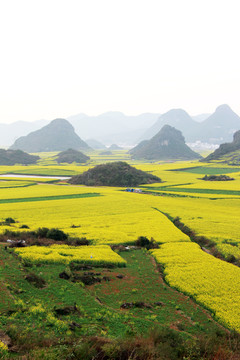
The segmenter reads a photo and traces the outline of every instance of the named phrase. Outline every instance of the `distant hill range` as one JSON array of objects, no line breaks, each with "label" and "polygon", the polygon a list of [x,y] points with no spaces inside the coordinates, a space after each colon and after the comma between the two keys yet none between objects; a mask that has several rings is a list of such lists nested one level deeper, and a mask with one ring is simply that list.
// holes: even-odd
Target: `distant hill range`
[{"label": "distant hill range", "polygon": [[49,124],[40,129],[18,139],[14,143],[9,149],[19,149],[24,151],[33,152],[38,152],[57,151],[66,150],[72,148],[79,150],[89,150],[90,148],[75,132],[73,127],[67,120],[63,119],[55,119]]},{"label": "distant hill range", "polygon": [[80,134],[81,138],[85,139],[92,138],[97,140],[108,146],[114,143],[120,145],[128,144],[132,145],[136,143],[141,134],[147,130],[158,118],[160,114],[146,113],[135,116],[128,116],[121,112],[113,111],[111,112],[106,112],[97,116],[89,116],[85,114],[80,114],[68,117],[67,119],[74,127],[77,134]]},{"label": "distant hill range", "polygon": [[[203,143],[214,144],[218,145],[222,143],[231,141],[233,133],[240,129],[240,117],[235,113],[231,109],[228,105],[220,105],[213,114],[202,114],[191,117],[184,109],[173,109],[163,114],[146,113],[135,116],[128,116],[120,112],[108,112],[95,116],[91,116],[81,113],[67,118],[74,128],[76,133],[83,139],[93,139],[105,145],[110,146],[113,142],[120,146],[133,146],[143,140],[148,140],[154,136],[166,124],[174,127],[182,132],[185,138],[187,143],[193,143],[199,141]],[[0,124],[0,146],[7,146],[12,145],[17,138],[28,135],[29,133],[38,130],[51,122],[43,120],[32,122],[20,121],[10,124]],[[90,147],[97,149],[96,144],[93,146],[89,143]]]},{"label": "distant hill range", "polygon": [[79,163],[86,163],[89,159],[90,161],[90,157],[86,155],[79,151],[73,149],[69,149],[59,153],[56,157],[57,162],[60,163],[68,163],[70,164],[74,162]]},{"label": "distant hill range", "polygon": [[38,156],[30,155],[27,153],[20,150],[8,150],[0,149],[0,165],[10,165],[21,164],[26,165],[30,164],[34,164],[41,158]]},{"label": "distant hill range", "polygon": [[240,160],[240,130],[233,135],[233,141],[230,143],[225,143],[220,145],[219,148],[202,160],[202,161],[207,162],[218,160],[219,161],[226,162],[230,164],[238,164],[239,166]]},{"label": "distant hill range", "polygon": [[104,164],[98,165],[82,174],[78,175],[72,177],[68,182],[72,184],[81,184],[91,186],[108,186],[131,187],[138,186],[141,184],[147,184],[152,183],[161,182],[161,179],[153,175],[137,169],[131,166],[125,162],[120,161]]},{"label": "distant hill range", "polygon": [[[128,144],[132,145],[136,143],[141,134],[147,130],[158,118],[160,114],[146,113],[135,116],[129,116],[119,112],[108,112],[95,116],[90,116],[82,113],[72,116],[66,118],[73,126],[76,132],[81,138],[87,142],[86,139],[94,139],[106,145],[111,145],[112,143],[123,144]],[[22,136],[26,136],[31,132],[35,131],[50,123],[48,120],[39,120],[34,122],[20,121],[9,124],[0,124],[0,146],[9,146],[13,144],[15,140]],[[89,145],[91,148],[96,148],[90,145]]]},{"label": "distant hill range", "polygon": [[234,132],[240,129],[240,117],[235,113],[231,109],[228,105],[220,105],[213,114],[206,118],[206,114],[199,116],[205,119],[201,122],[193,120],[187,112],[181,109],[173,109],[160,116],[158,120],[141,136],[139,140],[144,140],[149,139],[153,136],[166,124],[174,127],[182,132],[187,142],[190,143],[198,141],[211,144],[220,144],[227,141],[230,141]]},{"label": "distant hill range", "polygon": [[145,140],[141,142],[135,147],[129,151],[131,157],[135,159],[156,160],[175,160],[180,159],[184,160],[193,159],[198,159],[202,157],[199,154],[190,149],[185,143],[185,139],[180,131],[169,125],[164,125],[160,131],[154,136],[149,140]]}]

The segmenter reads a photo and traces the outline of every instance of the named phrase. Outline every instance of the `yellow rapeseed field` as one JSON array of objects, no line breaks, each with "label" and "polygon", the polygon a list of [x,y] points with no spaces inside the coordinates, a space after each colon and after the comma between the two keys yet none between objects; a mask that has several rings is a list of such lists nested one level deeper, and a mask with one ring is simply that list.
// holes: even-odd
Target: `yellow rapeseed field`
[{"label": "yellow rapeseed field", "polygon": [[[226,243],[222,243],[218,244],[217,245],[218,250],[228,259],[234,261],[234,257],[237,259],[240,259],[240,252],[239,243],[235,243],[230,240],[227,240],[231,242],[232,243],[231,244]],[[233,257],[231,257],[232,255]]]},{"label": "yellow rapeseed field", "polygon": [[195,300],[210,309],[221,322],[234,329],[240,332],[240,297],[239,293],[240,285],[240,269],[231,264],[218,259],[202,251],[198,245],[194,243],[169,243],[162,245],[160,249],[153,250],[152,253],[158,262],[163,264],[165,276],[168,283],[179,290],[188,294],[195,298]]},{"label": "yellow rapeseed field", "polygon": [[[38,197],[42,192],[42,196],[76,194],[80,194],[92,192],[102,194],[98,197],[90,197],[75,199],[66,199],[26,202],[9,203],[0,205],[0,219],[11,217],[20,222],[10,228],[18,231],[22,224],[28,225],[31,230],[35,230],[39,227],[58,227],[73,236],[86,237],[98,244],[125,243],[132,243],[140,236],[146,236],[150,239],[152,237],[157,241],[162,243],[172,241],[189,241],[189,238],[175,227],[163,214],[153,208],[157,203],[157,198],[133,193],[128,193],[115,188],[91,188],[75,186],[39,185],[24,189],[20,189],[16,192],[15,190],[5,189],[3,196],[5,199]],[[10,229],[8,227],[2,226],[0,230]]]},{"label": "yellow rapeseed field", "polygon": [[35,184],[35,181],[33,180],[29,181],[29,180],[20,181],[4,179],[5,180],[0,181],[0,188],[4,188],[6,189],[8,188],[23,187],[29,186]]},{"label": "yellow rapeseed field", "polygon": [[[157,242],[162,243],[161,248],[153,252],[157,260],[164,265],[167,282],[174,287],[191,295],[198,301],[215,313],[216,317],[228,326],[240,331],[239,311],[240,307],[239,284],[240,268],[217,259],[205,253],[185,235],[173,225],[163,213],[169,214],[173,218],[179,216],[182,222],[191,228],[199,235],[203,235],[216,242],[218,249],[226,256],[233,255],[239,259],[240,207],[240,195],[221,194],[221,191],[240,191],[240,173],[228,174],[236,179],[228,182],[205,182],[199,178],[203,175],[177,171],[168,171],[200,165],[195,162],[186,162],[171,164],[144,164],[136,161],[136,167],[150,172],[160,177],[164,182],[148,186],[148,188],[159,186],[175,186],[186,189],[212,189],[220,192],[213,195],[205,193],[176,193],[172,192],[172,196],[160,195],[161,196],[128,193],[119,188],[72,186],[48,185],[39,185],[9,189],[0,187],[0,200],[28,199],[40,197],[47,198],[43,201],[0,203],[0,220],[10,216],[18,222],[10,227],[5,225],[0,226],[1,233],[6,229],[18,231],[22,224],[27,224],[32,231],[40,227],[58,227],[72,236],[85,237],[97,245],[101,244],[132,243],[140,236],[153,237]],[[99,192],[100,196],[70,199],[64,198],[50,200],[46,197]],[[77,171],[76,166],[66,167],[66,171]],[[52,170],[60,172],[63,167],[58,166]],[[64,258],[67,262],[68,256],[59,255]],[[108,257],[102,254],[102,259]],[[202,166],[214,166],[208,164]]]},{"label": "yellow rapeseed field", "polygon": [[15,248],[15,252],[25,261],[35,264],[39,263],[43,264],[68,264],[72,262],[97,265],[114,265],[120,267],[126,266],[126,261],[119,255],[110,248],[111,247],[106,245],[94,246],[81,246],[77,247],[65,245],[53,245],[48,247],[42,246],[33,246],[22,248]]}]

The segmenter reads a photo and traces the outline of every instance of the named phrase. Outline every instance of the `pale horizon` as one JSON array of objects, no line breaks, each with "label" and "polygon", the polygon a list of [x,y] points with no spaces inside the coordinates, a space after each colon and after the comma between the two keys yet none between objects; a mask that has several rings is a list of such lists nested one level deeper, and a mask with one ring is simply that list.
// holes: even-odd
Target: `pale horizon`
[{"label": "pale horizon", "polygon": [[238,36],[240,32],[239,11],[239,2],[235,0],[203,0],[199,1],[185,0],[147,0],[100,0],[71,0],[67,2],[63,0],[44,0],[40,1],[24,0],[10,0],[0,4],[0,13],[1,45],[2,55],[0,61],[0,123],[12,123],[18,121],[52,120],[59,117],[64,118],[81,113],[94,116],[111,111],[118,111],[130,116],[145,113],[157,113],[162,114],[174,108],[182,108],[192,116],[207,113],[213,113],[220,104],[228,104],[235,113],[240,114],[240,74],[239,70],[240,56]]}]

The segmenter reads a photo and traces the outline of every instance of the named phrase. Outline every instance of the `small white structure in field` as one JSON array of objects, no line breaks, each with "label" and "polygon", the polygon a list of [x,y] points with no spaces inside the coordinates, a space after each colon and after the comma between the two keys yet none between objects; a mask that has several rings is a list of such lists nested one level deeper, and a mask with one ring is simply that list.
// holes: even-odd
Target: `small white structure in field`
[{"label": "small white structure in field", "polygon": [[134,192],[137,193],[141,193],[143,191],[140,189],[135,189]]}]

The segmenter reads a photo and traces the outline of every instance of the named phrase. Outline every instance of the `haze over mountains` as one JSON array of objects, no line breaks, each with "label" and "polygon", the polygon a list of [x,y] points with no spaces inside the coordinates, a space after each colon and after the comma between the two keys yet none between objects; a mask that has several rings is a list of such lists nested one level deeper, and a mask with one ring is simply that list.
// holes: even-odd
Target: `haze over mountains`
[{"label": "haze over mountains", "polygon": [[185,110],[179,109],[173,109],[160,116],[156,123],[151,127],[142,135],[141,140],[149,139],[153,136],[165,125],[170,125],[181,131],[185,138],[186,142],[190,143],[199,141],[211,144],[219,144],[230,141],[234,132],[240,129],[240,117],[235,113],[231,109],[228,105],[220,105],[214,113],[201,122],[194,121]]},{"label": "haze over mountains", "polygon": [[[77,134],[84,140],[89,139],[97,140],[111,146],[112,143],[124,143],[135,144],[142,133],[150,127],[158,118],[160,114],[156,114],[148,113],[135,116],[128,116],[120,112],[108,112],[95,116],[89,116],[82,113],[72,116],[66,118],[73,126]],[[33,122],[20,121],[10,124],[0,124],[0,146],[9,146],[13,144],[15,140],[21,136],[26,136],[31,132],[37,130],[51,122],[48,120],[40,120]]]},{"label": "haze over mountains", "polygon": [[123,144],[127,144],[131,145],[136,143],[140,135],[153,124],[158,118],[160,114],[147,113],[136,116],[128,116],[120,112],[106,112],[108,113],[101,114],[97,116],[90,116],[83,114],[67,117],[68,121],[74,126],[76,133],[84,139],[89,139],[87,138],[95,139],[101,142],[106,145],[111,145],[112,143]]},{"label": "haze over mountains", "polygon": [[51,121],[43,120],[38,120],[33,122],[19,121],[9,124],[0,123],[0,147],[4,146],[6,147],[12,145],[16,139],[22,136],[24,136],[28,134],[33,131],[37,130],[41,128],[50,122]]},{"label": "haze over mountains", "polygon": [[55,119],[49,124],[36,131],[32,132],[26,136],[19,137],[9,149],[18,149],[32,153],[36,152],[40,152],[57,151],[66,150],[70,148],[80,150],[89,150],[90,148],[75,132],[73,127],[67,120],[63,119]]},{"label": "haze over mountains", "polygon": [[194,134],[194,140],[206,141],[211,143],[220,144],[224,142],[228,142],[232,141],[233,134],[240,129],[240,117],[234,112],[232,110],[229,106],[225,104],[218,107],[214,113],[201,123],[200,127],[197,133]]},{"label": "haze over mountains", "polygon": [[[199,141],[203,143],[214,144],[218,145],[222,143],[231,141],[233,133],[240,129],[240,117],[235,113],[231,109],[228,105],[220,105],[213,114],[202,114],[191,117],[184,109],[173,109],[161,115],[157,114],[147,113],[136,116],[128,116],[120,112],[109,112],[96,116],[89,116],[83,113],[66,118],[73,126],[76,133],[84,140],[89,139],[97,141],[108,146],[115,143],[121,146],[134,146],[143,140],[147,140],[154,136],[166,124],[172,126],[181,131],[187,143],[193,143]],[[10,124],[0,124],[0,146],[11,146],[17,138],[28,135],[29,133],[37,130],[48,124],[51,121],[43,120],[32,122],[21,121]]]}]

